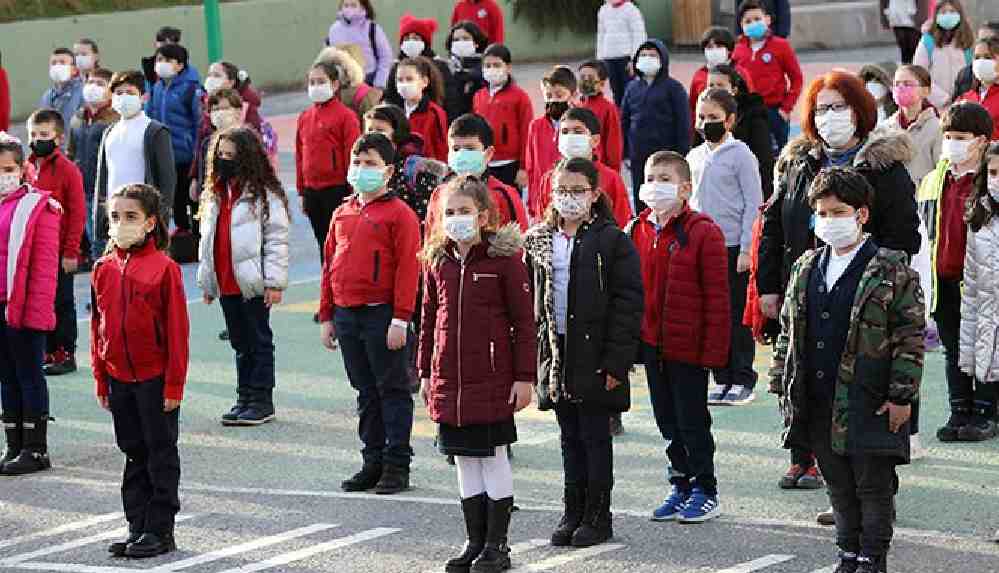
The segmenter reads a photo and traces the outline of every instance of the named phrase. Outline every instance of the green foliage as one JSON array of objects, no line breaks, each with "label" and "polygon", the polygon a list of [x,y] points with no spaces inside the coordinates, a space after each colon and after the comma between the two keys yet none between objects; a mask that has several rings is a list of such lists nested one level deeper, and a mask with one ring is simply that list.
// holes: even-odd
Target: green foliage
[{"label": "green foliage", "polygon": [[[51,18],[96,13],[157,8],[182,5],[202,5],[202,0],[0,0],[0,23],[43,18]],[[225,3],[237,0],[220,0]]]},{"label": "green foliage", "polygon": [[524,18],[532,29],[540,33],[545,32],[551,32],[557,36],[564,28],[579,34],[595,33],[597,26],[597,12],[605,0],[506,0],[513,10],[513,18],[517,20]]}]

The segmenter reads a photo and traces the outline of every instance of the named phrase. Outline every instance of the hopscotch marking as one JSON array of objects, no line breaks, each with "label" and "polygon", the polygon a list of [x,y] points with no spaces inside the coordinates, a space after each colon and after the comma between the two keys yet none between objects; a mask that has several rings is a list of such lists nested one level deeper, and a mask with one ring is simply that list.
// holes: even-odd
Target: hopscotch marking
[{"label": "hopscotch marking", "polygon": [[834,573],[835,570],[838,566],[838,564],[834,564],[827,567],[821,568],[814,571],[811,573]]},{"label": "hopscotch marking", "polygon": [[[538,548],[546,546],[550,544],[549,540],[545,539],[532,539],[524,542],[519,542],[509,546],[511,556],[515,556],[532,550]],[[426,571],[423,573],[438,573],[442,568],[438,565],[433,568]]]},{"label": "hopscotch marking", "polygon": [[608,544],[606,545],[599,545],[577,550],[554,556],[537,562],[514,567],[511,571],[528,572],[532,572],[546,571],[565,564],[582,559],[590,558],[608,552],[622,549],[627,546],[623,544]]},{"label": "hopscotch marking", "polygon": [[251,573],[285,565],[323,553],[397,533],[402,530],[399,528],[374,528],[352,535],[298,550],[286,553],[258,562],[226,570],[219,573]]},{"label": "hopscotch marking", "polygon": [[97,515],[83,520],[66,524],[46,530],[7,539],[0,540],[0,549],[19,544],[24,542],[46,537],[50,537],[88,528],[105,522],[124,518],[123,514],[119,512]]},{"label": "hopscotch marking", "polygon": [[750,573],[781,563],[795,559],[794,555],[773,554],[775,555],[770,555],[718,571],[715,573]]},{"label": "hopscotch marking", "polygon": [[228,547],[186,559],[161,565],[150,570],[163,573],[176,571],[204,564],[251,551],[264,548],[322,531],[326,531],[339,526],[339,524],[332,524],[318,523],[312,525],[292,530],[279,534],[263,537],[244,543]]}]

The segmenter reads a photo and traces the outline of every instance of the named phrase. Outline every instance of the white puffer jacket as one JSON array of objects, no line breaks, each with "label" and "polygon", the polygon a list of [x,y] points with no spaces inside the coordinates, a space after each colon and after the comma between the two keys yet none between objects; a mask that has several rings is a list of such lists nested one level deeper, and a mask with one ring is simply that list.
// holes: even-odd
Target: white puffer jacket
[{"label": "white puffer jacket", "polygon": [[[243,193],[233,206],[230,231],[232,254],[232,261],[235,277],[244,298],[249,299],[264,295],[264,289],[284,290],[287,286],[289,262],[289,214],[280,198],[268,193],[269,216],[266,221],[261,221],[260,201],[253,202]],[[220,203],[216,195],[203,195],[200,221],[202,237],[200,243],[200,262],[197,273],[197,283],[204,293],[216,298],[221,295],[215,270],[214,247]]]},{"label": "white puffer jacket", "polygon": [[983,382],[999,382],[999,218],[994,216],[979,232],[968,232],[961,309],[959,368],[964,372]]},{"label": "white puffer jacket", "polygon": [[647,41],[647,36],[644,19],[640,9],[628,0],[616,8],[606,1],[598,11],[597,52],[597,59],[628,58],[633,58],[641,45]]}]

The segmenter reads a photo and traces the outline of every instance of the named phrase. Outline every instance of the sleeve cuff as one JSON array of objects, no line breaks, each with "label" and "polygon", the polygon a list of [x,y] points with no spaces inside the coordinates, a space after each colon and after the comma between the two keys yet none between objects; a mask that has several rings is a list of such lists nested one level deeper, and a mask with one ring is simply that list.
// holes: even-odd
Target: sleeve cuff
[{"label": "sleeve cuff", "polygon": [[184,388],[183,384],[179,384],[167,382],[164,386],[164,398],[174,400],[182,400]]},{"label": "sleeve cuff", "polygon": [[396,326],[405,329],[407,329],[409,325],[408,321],[397,318],[393,318],[391,322],[391,326]]}]

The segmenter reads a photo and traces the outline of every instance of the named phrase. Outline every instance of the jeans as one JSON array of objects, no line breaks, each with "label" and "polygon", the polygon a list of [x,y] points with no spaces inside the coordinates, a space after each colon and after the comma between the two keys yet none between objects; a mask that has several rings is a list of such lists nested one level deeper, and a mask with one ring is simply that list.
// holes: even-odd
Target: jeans
[{"label": "jeans", "polygon": [[272,331],[269,324],[270,308],[265,305],[263,297],[246,300],[240,295],[226,295],[219,298],[229,336],[230,343],[234,351],[237,375],[237,394],[240,400],[248,404],[257,403],[272,405],[272,392],[275,385],[275,349]]},{"label": "jeans", "polygon": [[627,85],[630,81],[631,77],[628,72],[628,66],[631,61],[630,57],[604,59],[603,61],[607,68],[609,82],[612,92],[615,105],[620,108]]},{"label": "jeans", "polygon": [[781,151],[786,145],[788,141],[790,133],[790,123],[781,116],[779,106],[768,108],[769,116],[769,123],[772,141],[774,146],[774,158],[778,157]]},{"label": "jeans", "polygon": [[47,353],[53,353],[58,350],[63,350],[71,355],[75,355],[78,334],[74,288],[74,275],[64,272],[60,263],[57,278],[57,287],[55,301],[56,329],[47,335]]},{"label": "jeans", "polygon": [[613,451],[609,425],[611,412],[605,408],[591,404],[570,402],[562,400],[555,404],[555,412],[561,435],[561,445],[565,487],[573,486],[584,487],[592,491],[610,490],[613,486]]},{"label": "jeans", "polygon": [[708,371],[703,367],[677,362],[661,361],[657,348],[642,342],[641,349],[655,421],[666,444],[669,466],[667,472],[669,482],[683,490],[689,490],[692,485],[701,487],[707,495],[717,495],[717,482],[714,469],[715,442],[711,433],[712,420],[707,403]]},{"label": "jeans", "polygon": [[6,322],[6,305],[0,303],[0,406],[6,414],[40,415],[49,413],[49,397],[47,385],[42,368],[45,352],[46,336],[44,332],[27,329],[18,329],[8,326]]},{"label": "jeans", "polygon": [[109,402],[117,444],[126,457],[121,489],[124,512],[131,531],[161,534],[173,534],[174,518],[180,507],[178,488],[180,476],[180,460],[177,446],[178,434],[179,408],[169,413],[163,411],[164,403],[163,393],[164,383],[161,378],[141,382],[123,383],[112,379],[110,383]]},{"label": "jeans", "polygon": [[741,247],[728,247],[728,277],[730,289],[731,326],[729,359],[726,367],[713,370],[716,383],[720,385],[741,385],[751,389],[756,387],[757,375],[753,368],[755,353],[755,343],[752,337],[752,331],[744,325],[742,320],[746,302],[749,272],[737,273],[737,262]]},{"label": "jeans", "polygon": [[358,393],[357,404],[359,417],[358,432],[363,445],[361,452],[365,464],[385,464],[408,468],[413,455],[410,440],[413,422],[414,404],[408,383],[406,349],[388,350],[386,338],[392,318],[391,304],[350,308],[337,307],[334,316],[335,329],[346,371],[351,385]]},{"label": "jeans", "polygon": [[350,194],[349,188],[344,185],[318,190],[306,189],[302,190],[303,209],[309,219],[318,245],[321,264],[324,260],[324,248],[333,213],[336,209]]}]

